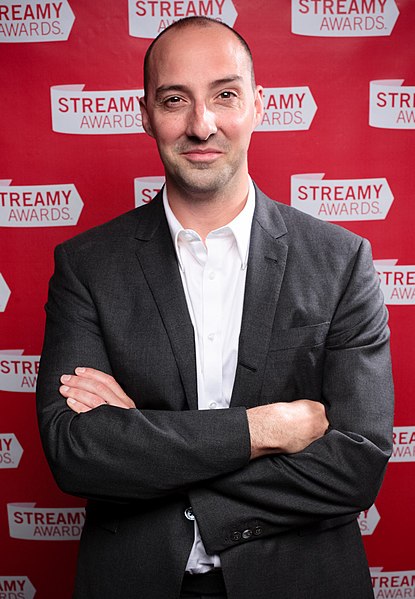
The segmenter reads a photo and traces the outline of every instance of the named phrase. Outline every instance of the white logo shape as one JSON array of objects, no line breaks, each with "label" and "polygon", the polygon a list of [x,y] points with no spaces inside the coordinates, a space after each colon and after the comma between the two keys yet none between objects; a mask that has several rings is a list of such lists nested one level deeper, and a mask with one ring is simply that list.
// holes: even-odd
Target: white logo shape
[{"label": "white logo shape", "polygon": [[406,427],[394,427],[393,432],[393,449],[392,456],[390,460],[392,462],[415,462],[415,426],[408,426]]},{"label": "white logo shape", "polygon": [[0,312],[4,312],[6,308],[11,292],[2,274],[0,272]]},{"label": "white logo shape", "polygon": [[402,86],[404,80],[375,80],[370,82],[370,98],[369,121],[370,126],[379,128],[396,129],[415,129],[415,86]]},{"label": "white logo shape", "polygon": [[155,38],[162,31],[174,22],[185,17],[196,16],[205,16],[222,21],[228,25],[233,26],[237,17],[237,13],[232,0],[129,0],[129,34],[134,37],[145,38]]},{"label": "white logo shape", "polygon": [[83,207],[83,203],[74,184],[26,186],[10,186],[11,180],[0,180],[0,226],[7,227],[37,227],[70,226],[76,225]]},{"label": "white logo shape", "polygon": [[21,503],[11,504],[10,502],[7,506],[10,537],[19,539],[38,540],[52,540],[56,541],[79,540],[85,519],[85,512],[84,508],[37,508],[35,503]]},{"label": "white logo shape", "polygon": [[308,86],[299,87],[264,88],[264,114],[261,124],[256,127],[255,131],[269,131],[308,130],[314,117],[317,106]]},{"label": "white logo shape", "polygon": [[16,437],[13,433],[4,433],[0,435],[0,469],[17,468],[19,464],[21,457],[23,453],[23,449]]},{"label": "white logo shape", "polygon": [[358,521],[360,529],[362,535],[372,535],[374,531],[380,520],[380,515],[375,505],[372,505],[369,509],[361,512],[359,516]]},{"label": "white logo shape", "polygon": [[23,350],[0,350],[0,391],[23,392],[34,392],[36,389],[37,376],[39,367],[40,356],[23,356]]},{"label": "white logo shape", "polygon": [[360,221],[385,220],[394,198],[386,178],[323,180],[324,173],[309,173],[307,174],[296,174],[291,176],[291,205],[306,213],[326,221]]},{"label": "white logo shape", "polygon": [[165,178],[162,176],[150,176],[148,177],[140,177],[134,179],[135,207],[141,206],[150,202],[154,197],[161,189],[165,182]]},{"label": "white logo shape", "polygon": [[332,37],[360,37],[387,36],[391,34],[399,13],[395,0],[292,0],[292,33],[307,36]]},{"label": "white logo shape", "polygon": [[51,2],[43,0],[19,0],[18,3],[8,2],[1,4],[0,21],[0,42],[6,43],[66,41],[71,31],[75,17],[67,0],[61,0],[57,2]]},{"label": "white logo shape", "polygon": [[85,84],[73,84],[69,85],[51,86],[51,97],[52,127],[55,132],[74,134],[120,134],[143,133],[140,107],[139,102],[144,93],[142,89],[103,91],[84,91]]},{"label": "white logo shape", "polygon": [[32,599],[36,593],[36,589],[35,589],[27,576],[0,576],[0,597],[6,599]]},{"label": "white logo shape", "polygon": [[415,570],[409,571],[393,571],[391,572],[383,571],[383,567],[375,568],[371,567],[370,570],[375,599],[384,599],[388,597],[392,598],[415,597]]},{"label": "white logo shape", "polygon": [[415,265],[397,265],[398,259],[388,259],[386,260],[374,260],[375,267],[380,277],[380,285],[387,305],[411,305],[415,304]]}]

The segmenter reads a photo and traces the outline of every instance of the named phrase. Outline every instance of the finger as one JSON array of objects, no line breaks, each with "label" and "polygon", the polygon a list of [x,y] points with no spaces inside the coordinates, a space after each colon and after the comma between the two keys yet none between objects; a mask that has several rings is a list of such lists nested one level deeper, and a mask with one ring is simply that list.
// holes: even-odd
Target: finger
[{"label": "finger", "polygon": [[[125,409],[134,408],[135,406],[134,402],[123,392],[121,397],[113,392],[112,388],[107,385],[108,377],[113,381],[114,379],[108,375],[102,377],[95,374],[100,371],[95,371],[92,376],[88,377],[76,375],[62,375],[61,378],[64,387],[69,387],[70,391],[63,389],[62,394],[67,397],[70,396],[92,408],[105,403],[114,406],[121,407]],[[83,395],[84,392],[91,395]],[[117,383],[117,387],[121,389]]]},{"label": "finger", "polygon": [[[74,391],[85,391],[97,396],[103,401],[109,403],[117,399],[111,390],[107,386],[102,383],[92,379],[83,378],[76,375],[62,375],[61,380],[64,387],[67,387]],[[78,395],[73,397],[78,400]],[[68,391],[63,388],[64,393]]]},{"label": "finger", "polygon": [[92,409],[87,406],[83,404],[78,402],[72,398],[67,398],[67,404],[70,409],[79,414],[80,413],[84,413],[89,411]]},{"label": "finger", "polygon": [[84,389],[74,388],[76,387],[70,387],[66,385],[62,385],[59,389],[60,392],[65,398],[74,400],[78,403],[83,405],[90,409],[95,408],[101,405],[109,403],[99,396]]},{"label": "finger", "polygon": [[91,368],[82,367],[78,367],[74,369],[76,374],[77,375],[83,378],[90,379],[103,384],[109,388],[114,394],[122,400],[127,398],[129,399],[121,387],[114,378],[110,375],[99,370]]}]

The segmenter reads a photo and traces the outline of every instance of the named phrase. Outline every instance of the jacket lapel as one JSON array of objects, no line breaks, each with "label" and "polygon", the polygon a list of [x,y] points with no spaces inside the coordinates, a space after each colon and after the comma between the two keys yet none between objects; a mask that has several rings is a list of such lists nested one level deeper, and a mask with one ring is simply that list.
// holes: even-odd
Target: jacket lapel
[{"label": "jacket lapel", "polygon": [[238,354],[238,363],[231,401],[231,407],[239,406],[252,407],[258,405],[265,366],[277,304],[285,269],[288,250],[287,229],[278,209],[277,203],[267,197],[256,188],[256,205],[252,227],[245,293]]},{"label": "jacket lapel", "polygon": [[194,332],[187,306],[173,243],[164,212],[161,192],[144,208],[140,209],[138,214],[139,222],[135,236],[138,241],[137,245],[136,254],[166,329],[180,374],[190,409],[197,409],[197,392]]}]

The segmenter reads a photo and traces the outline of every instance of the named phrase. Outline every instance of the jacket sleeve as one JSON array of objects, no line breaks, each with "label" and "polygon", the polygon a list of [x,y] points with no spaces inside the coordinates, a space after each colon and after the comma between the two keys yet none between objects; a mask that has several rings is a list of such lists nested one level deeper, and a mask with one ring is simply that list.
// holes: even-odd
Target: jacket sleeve
[{"label": "jacket sleeve", "polygon": [[373,503],[380,487],[392,447],[393,394],[387,321],[387,314],[379,287],[379,279],[373,267],[369,243],[363,240],[357,255],[352,273],[334,313],[326,342],[321,401],[325,404],[331,428],[326,435],[297,454],[269,456],[252,461],[244,468],[192,489],[190,493],[191,502],[207,551],[216,553],[240,543],[249,542],[263,535],[273,535],[293,529],[310,530],[332,526],[354,517]]},{"label": "jacket sleeve", "polygon": [[61,374],[73,372],[76,366],[90,366],[112,374],[110,359],[102,335],[102,329],[91,291],[75,272],[64,246],[59,246],[55,254],[55,271],[50,283],[49,295],[46,307],[47,321],[37,387],[37,406],[39,426],[45,453],[55,479],[62,490],[75,495],[118,502],[125,502],[162,496],[186,488],[190,485],[241,468],[250,460],[250,442],[245,408],[209,412],[125,409],[108,406],[101,406],[84,414],[76,414],[67,407],[65,399],[58,392]]}]

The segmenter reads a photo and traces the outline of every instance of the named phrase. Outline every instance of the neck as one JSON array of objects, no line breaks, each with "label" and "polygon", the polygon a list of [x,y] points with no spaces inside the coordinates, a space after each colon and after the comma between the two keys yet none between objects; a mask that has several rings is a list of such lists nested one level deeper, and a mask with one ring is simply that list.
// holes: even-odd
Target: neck
[{"label": "neck", "polygon": [[234,219],[243,209],[247,200],[249,188],[249,181],[247,176],[244,181],[230,189],[214,193],[198,194],[188,193],[173,186],[166,182],[167,193],[170,206],[174,214],[177,219],[185,229],[192,229],[198,233],[204,241],[210,232],[226,225]]}]

